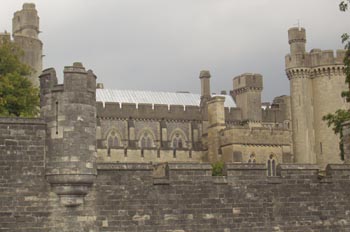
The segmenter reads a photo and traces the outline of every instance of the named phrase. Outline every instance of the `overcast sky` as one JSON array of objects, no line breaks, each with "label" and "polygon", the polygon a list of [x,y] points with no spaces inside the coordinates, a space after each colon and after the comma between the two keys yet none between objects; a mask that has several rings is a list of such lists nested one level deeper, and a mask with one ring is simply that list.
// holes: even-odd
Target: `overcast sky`
[{"label": "overcast sky", "polygon": [[[307,32],[307,48],[336,49],[341,48],[340,34],[350,31],[350,13],[343,13],[338,10],[338,0],[189,0],[34,0],[40,17],[40,29],[43,33],[39,36],[44,44],[44,68],[55,67],[62,83],[62,68],[80,60],[86,68],[94,70],[99,82],[103,82],[106,88],[166,91],[187,91],[200,93],[199,71],[205,69],[211,72],[211,91],[217,93],[223,90],[232,90],[232,78],[246,72],[261,73],[264,79],[263,101],[270,101],[276,96],[289,94],[289,83],[284,71],[284,57],[289,51],[287,33],[288,27],[297,26],[298,18]],[[13,13],[21,8],[24,1],[18,0],[1,0],[0,17],[0,31],[12,30],[11,22]]]}]

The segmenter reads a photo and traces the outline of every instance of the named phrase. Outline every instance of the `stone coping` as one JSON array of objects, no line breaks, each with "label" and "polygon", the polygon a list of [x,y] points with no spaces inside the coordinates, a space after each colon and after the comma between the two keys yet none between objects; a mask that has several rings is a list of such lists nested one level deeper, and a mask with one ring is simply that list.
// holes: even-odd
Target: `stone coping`
[{"label": "stone coping", "polygon": [[241,163],[233,163],[231,164],[226,164],[225,167],[227,171],[232,170],[266,170],[266,165],[264,164]]},{"label": "stone coping", "polygon": [[29,118],[11,117],[0,117],[0,124],[40,124],[44,125],[46,124],[44,120],[45,119],[39,118]]},{"label": "stone coping", "polygon": [[[140,170],[149,171],[153,170],[153,164],[151,163],[121,163],[111,162],[109,163],[101,162],[97,164],[97,169],[100,170]],[[199,164],[201,163],[168,163],[169,169],[172,170],[210,170],[212,169],[211,164],[207,163]]]},{"label": "stone coping", "polygon": [[276,167],[280,170],[318,170],[321,168],[317,165],[313,164],[280,164]]}]

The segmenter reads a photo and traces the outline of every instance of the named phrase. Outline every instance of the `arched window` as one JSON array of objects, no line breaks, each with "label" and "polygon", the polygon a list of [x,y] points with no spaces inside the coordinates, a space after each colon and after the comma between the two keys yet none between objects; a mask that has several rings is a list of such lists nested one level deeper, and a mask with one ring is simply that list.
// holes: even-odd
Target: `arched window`
[{"label": "arched window", "polygon": [[148,132],[144,132],[140,138],[139,144],[140,142],[140,146],[143,150],[143,148],[149,148],[153,147],[153,140],[151,136]]},{"label": "arched window", "polygon": [[112,148],[120,146],[118,137],[116,132],[114,130],[110,132],[107,138],[107,144],[108,148]]},{"label": "arched window", "polygon": [[183,144],[183,139],[180,135],[179,133],[176,133],[172,140],[172,145],[173,149],[182,149],[184,147]]},{"label": "arched window", "polygon": [[254,151],[253,154],[252,152],[248,161],[248,163],[256,163],[255,155]]},{"label": "arched window", "polygon": [[267,162],[267,166],[268,176],[276,176],[276,162],[275,157],[273,153],[271,153],[271,154],[268,161]]}]

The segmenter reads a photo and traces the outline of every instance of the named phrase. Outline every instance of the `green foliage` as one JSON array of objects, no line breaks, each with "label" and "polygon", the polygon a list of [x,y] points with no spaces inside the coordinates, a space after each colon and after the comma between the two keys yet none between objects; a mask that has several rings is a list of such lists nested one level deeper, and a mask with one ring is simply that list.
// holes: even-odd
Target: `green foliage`
[{"label": "green foliage", "polygon": [[[347,102],[350,102],[350,35],[346,33],[345,33],[341,36],[341,40],[344,45],[344,47],[346,50],[345,54],[344,61],[345,70],[344,70],[346,78],[346,82],[348,86],[348,90],[342,92],[342,97],[346,97]],[[344,12],[348,10],[348,7],[350,3],[350,0],[345,0],[340,2],[339,7],[340,11],[342,11]]]},{"label": "green foliage", "polygon": [[344,12],[348,10],[348,5],[350,2],[350,0],[344,0],[346,1],[341,1],[339,5],[340,12],[341,11],[343,11]]},{"label": "green foliage", "polygon": [[20,57],[24,54],[15,44],[8,41],[1,41],[0,50],[0,116],[13,116],[30,117],[37,116],[39,111],[39,91],[37,88],[33,87],[30,81],[26,76],[30,75],[31,70],[30,67],[20,62]]},{"label": "green foliage", "polygon": [[[350,112],[349,110],[345,110],[339,109],[333,114],[329,114],[325,115],[322,119],[327,122],[328,126],[332,128],[335,133],[339,135],[341,141],[339,145],[340,149],[340,155],[342,160],[344,160],[344,148],[342,138],[343,138],[342,125],[345,121],[350,120]],[[344,45],[345,50],[344,65],[345,78],[345,82],[348,86],[348,90],[341,93],[341,96],[346,98],[347,102],[350,102],[350,38],[349,34],[345,33],[341,36],[341,40]],[[348,7],[350,3],[350,0],[344,0],[340,2],[339,7],[340,11],[344,12],[348,10]]]},{"label": "green foliage", "polygon": [[217,162],[212,164],[212,176],[223,176],[224,174],[224,162],[220,161]]},{"label": "green foliage", "polygon": [[322,117],[324,118],[321,118],[325,121],[327,121],[328,126],[332,128],[335,133],[339,135],[341,141],[339,145],[341,153],[340,151],[340,153],[341,159],[344,160],[344,150],[342,140],[343,136],[342,129],[342,123],[344,123],[346,121],[350,120],[350,112],[347,110],[339,109],[333,114],[328,114]]}]

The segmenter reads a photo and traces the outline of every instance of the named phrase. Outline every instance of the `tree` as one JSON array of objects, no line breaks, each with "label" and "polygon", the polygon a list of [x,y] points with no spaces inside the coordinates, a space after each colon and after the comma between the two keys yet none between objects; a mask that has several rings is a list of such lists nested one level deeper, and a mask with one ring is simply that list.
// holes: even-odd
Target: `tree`
[{"label": "tree", "polygon": [[35,88],[27,77],[32,71],[30,67],[20,62],[20,57],[24,54],[13,42],[6,40],[0,41],[0,116],[34,117],[38,115],[39,109],[39,92],[38,88]]},{"label": "tree", "polygon": [[[324,116],[323,115],[323,120],[327,121],[328,126],[334,128],[332,128],[335,133],[339,135],[341,141],[339,145],[340,149],[340,155],[342,160],[344,160],[344,149],[342,139],[343,137],[342,124],[346,121],[350,120],[350,112],[349,110],[345,110],[339,109],[333,114],[328,114]],[[341,96],[346,98],[347,102],[350,102],[350,38],[349,34],[345,33],[341,36],[341,40],[344,45],[345,51],[346,49],[344,60],[344,64],[345,82],[348,86],[348,90],[341,93]],[[348,10],[348,7],[350,3],[350,0],[340,1],[339,7],[340,11],[344,12]]]}]

